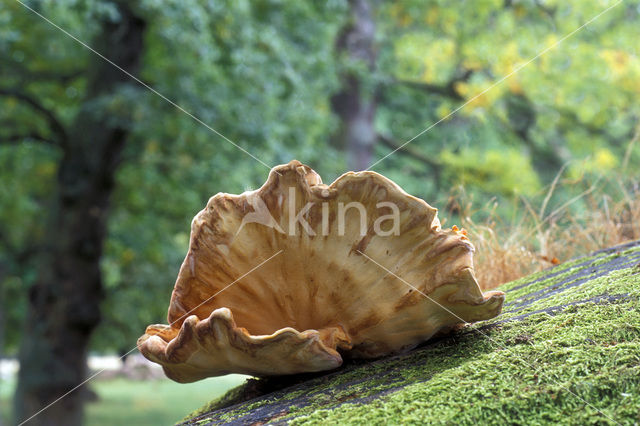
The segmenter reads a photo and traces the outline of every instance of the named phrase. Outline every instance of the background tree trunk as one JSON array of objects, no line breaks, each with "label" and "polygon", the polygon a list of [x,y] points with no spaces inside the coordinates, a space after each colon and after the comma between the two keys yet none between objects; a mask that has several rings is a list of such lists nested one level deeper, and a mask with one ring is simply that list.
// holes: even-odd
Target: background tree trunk
[{"label": "background tree trunk", "polygon": [[[56,200],[49,213],[49,226],[45,250],[40,259],[38,280],[29,292],[28,308],[20,352],[20,369],[15,401],[15,415],[18,421],[25,420],[83,381],[87,375],[86,361],[90,335],[100,321],[100,304],[103,292],[99,265],[105,233],[109,199],[114,186],[114,176],[127,136],[126,124],[113,119],[97,101],[105,95],[115,93],[124,84],[135,84],[123,73],[98,57],[92,55],[89,66],[85,99],[62,144],[63,152],[58,171]],[[97,50],[129,72],[136,73],[143,50],[143,35],[145,23],[123,4],[119,4],[120,16],[116,22],[104,22],[102,31],[95,43]],[[57,425],[78,425],[83,419],[83,392],[75,391],[36,416],[28,424]]]},{"label": "background tree trunk", "polygon": [[[363,170],[370,166],[372,162],[374,145],[377,139],[374,123],[376,108],[376,91],[372,84],[366,85],[360,75],[346,67],[347,71],[341,73],[342,90],[331,98],[332,110],[340,117],[341,124],[338,134],[334,136],[334,143],[347,153],[348,166],[350,170]],[[339,36],[336,43],[336,51],[339,56],[344,56],[345,61],[355,66],[360,62],[365,64],[367,73],[374,70],[376,57],[374,49],[375,25],[371,4],[366,0],[349,0],[351,19]]]}]

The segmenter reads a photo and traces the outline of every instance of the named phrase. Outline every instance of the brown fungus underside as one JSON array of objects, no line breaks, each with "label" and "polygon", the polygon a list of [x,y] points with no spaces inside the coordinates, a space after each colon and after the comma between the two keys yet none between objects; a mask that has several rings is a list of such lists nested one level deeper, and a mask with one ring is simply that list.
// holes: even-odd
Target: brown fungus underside
[{"label": "brown fungus underside", "polygon": [[[169,325],[151,325],[138,341],[139,350],[149,359],[162,365],[168,377],[179,382],[189,382],[212,376],[234,373],[264,376],[328,370],[341,366],[342,356],[372,358],[409,349],[442,331],[461,323],[489,319],[499,314],[505,296],[499,291],[482,293],[474,277],[472,260],[473,246],[458,229],[442,229],[435,209],[422,200],[407,194],[392,181],[374,172],[347,172],[330,185],[325,185],[312,169],[296,161],[272,169],[267,181],[260,189],[237,195],[217,193],[193,220],[189,251],[182,265],[173,291],[168,314]],[[396,232],[391,232],[393,207],[397,205],[398,217]],[[384,222],[374,222],[383,216],[389,219]],[[361,212],[353,203],[357,203],[365,207]]]}]

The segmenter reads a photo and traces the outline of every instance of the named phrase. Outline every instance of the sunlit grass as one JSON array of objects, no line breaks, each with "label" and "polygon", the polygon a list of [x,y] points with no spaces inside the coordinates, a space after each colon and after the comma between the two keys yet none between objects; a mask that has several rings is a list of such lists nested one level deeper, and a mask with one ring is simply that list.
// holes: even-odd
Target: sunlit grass
[{"label": "sunlit grass", "polygon": [[11,402],[12,404],[11,397],[13,392],[15,388],[15,380],[11,379],[6,379],[2,378],[4,379],[0,379],[0,425],[7,425],[11,424]]},{"label": "sunlit grass", "polygon": [[[169,425],[181,420],[188,413],[193,411],[212,399],[221,395],[229,389],[242,383],[246,377],[239,375],[229,375],[224,377],[212,378],[189,384],[179,384],[166,379],[143,381],[134,381],[122,378],[106,380],[97,380],[92,382],[92,390],[98,394],[98,400],[87,405],[86,417],[88,426],[133,425],[141,426],[150,425]],[[16,382],[12,381],[0,385],[0,424],[11,424],[11,397]]]}]

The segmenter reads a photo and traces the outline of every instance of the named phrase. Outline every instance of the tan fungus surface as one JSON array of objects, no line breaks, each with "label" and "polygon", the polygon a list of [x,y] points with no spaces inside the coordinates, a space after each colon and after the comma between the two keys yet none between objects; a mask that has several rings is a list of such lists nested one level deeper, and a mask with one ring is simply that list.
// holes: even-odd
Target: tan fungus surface
[{"label": "tan fungus surface", "polygon": [[[217,193],[192,222],[190,248],[179,272],[170,303],[167,325],[151,325],[138,341],[139,350],[149,359],[162,365],[168,377],[181,383],[233,372],[261,376],[328,370],[341,366],[342,356],[372,358],[409,349],[430,338],[436,333],[461,323],[489,319],[499,314],[505,296],[499,291],[482,293],[474,277],[472,262],[473,247],[462,231],[455,229],[442,229],[435,209],[422,200],[407,194],[392,181],[374,172],[348,172],[329,185],[325,185],[312,169],[295,160],[272,170],[267,181],[260,189],[237,195]],[[379,202],[393,202],[400,210],[399,234],[383,236],[374,232],[374,220],[391,213],[391,207],[378,207]],[[340,235],[340,202],[345,206],[352,202],[362,203],[366,210],[365,235],[361,235],[360,211],[347,207],[343,223],[344,235]],[[314,203],[303,216],[311,229],[305,230],[299,221],[291,230],[289,218],[301,212],[308,201]],[[272,217],[274,222],[250,223],[246,219]],[[383,231],[391,229],[391,219],[381,225]],[[295,195],[295,209],[290,207],[291,190]],[[394,273],[389,274],[368,257]],[[413,289],[393,274],[420,290]]]}]

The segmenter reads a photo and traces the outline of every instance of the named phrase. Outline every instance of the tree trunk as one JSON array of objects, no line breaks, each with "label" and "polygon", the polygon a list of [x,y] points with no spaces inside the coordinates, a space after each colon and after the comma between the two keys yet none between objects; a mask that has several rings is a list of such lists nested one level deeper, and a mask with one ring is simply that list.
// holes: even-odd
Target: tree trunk
[{"label": "tree trunk", "polygon": [[[377,136],[374,126],[374,121],[376,109],[376,91],[372,84],[366,85],[361,77],[352,71],[346,71],[341,74],[342,87],[341,91],[332,97],[332,109],[340,118],[341,122],[338,134],[334,136],[334,141],[338,147],[346,151],[348,166],[351,170],[362,170],[367,168],[372,164],[374,146]],[[375,28],[372,7],[366,0],[349,0],[351,19],[339,36],[336,43],[336,51],[339,57],[344,56],[346,61],[356,64],[360,62],[365,64],[368,73],[374,70],[376,57],[374,48]]]},{"label": "tree trunk", "polygon": [[[45,245],[49,249],[41,256],[39,277],[29,292],[28,308],[20,353],[20,368],[15,401],[15,417],[20,421],[24,421],[81,383],[87,376],[87,354],[90,335],[100,321],[100,305],[103,295],[99,261],[101,257],[110,195],[114,187],[114,177],[127,136],[126,124],[107,117],[108,113],[96,101],[105,95],[115,93],[125,84],[135,84],[125,74],[96,56],[91,57],[87,77],[87,91],[84,102],[68,131],[58,172],[56,200],[49,213],[49,225]],[[131,73],[136,73],[142,55],[144,23],[122,2],[119,6],[120,16],[116,22],[105,22],[95,45],[98,51]],[[55,425],[77,425],[82,423],[84,395],[81,388],[66,396],[33,418],[28,424]]]},{"label": "tree trunk", "polygon": [[[2,303],[0,306],[0,363],[4,357],[5,341],[5,314]],[[2,283],[4,280],[4,273],[2,269],[2,265],[0,262],[0,300],[6,300],[6,292]],[[2,424],[2,420],[0,418],[0,425]]]}]

